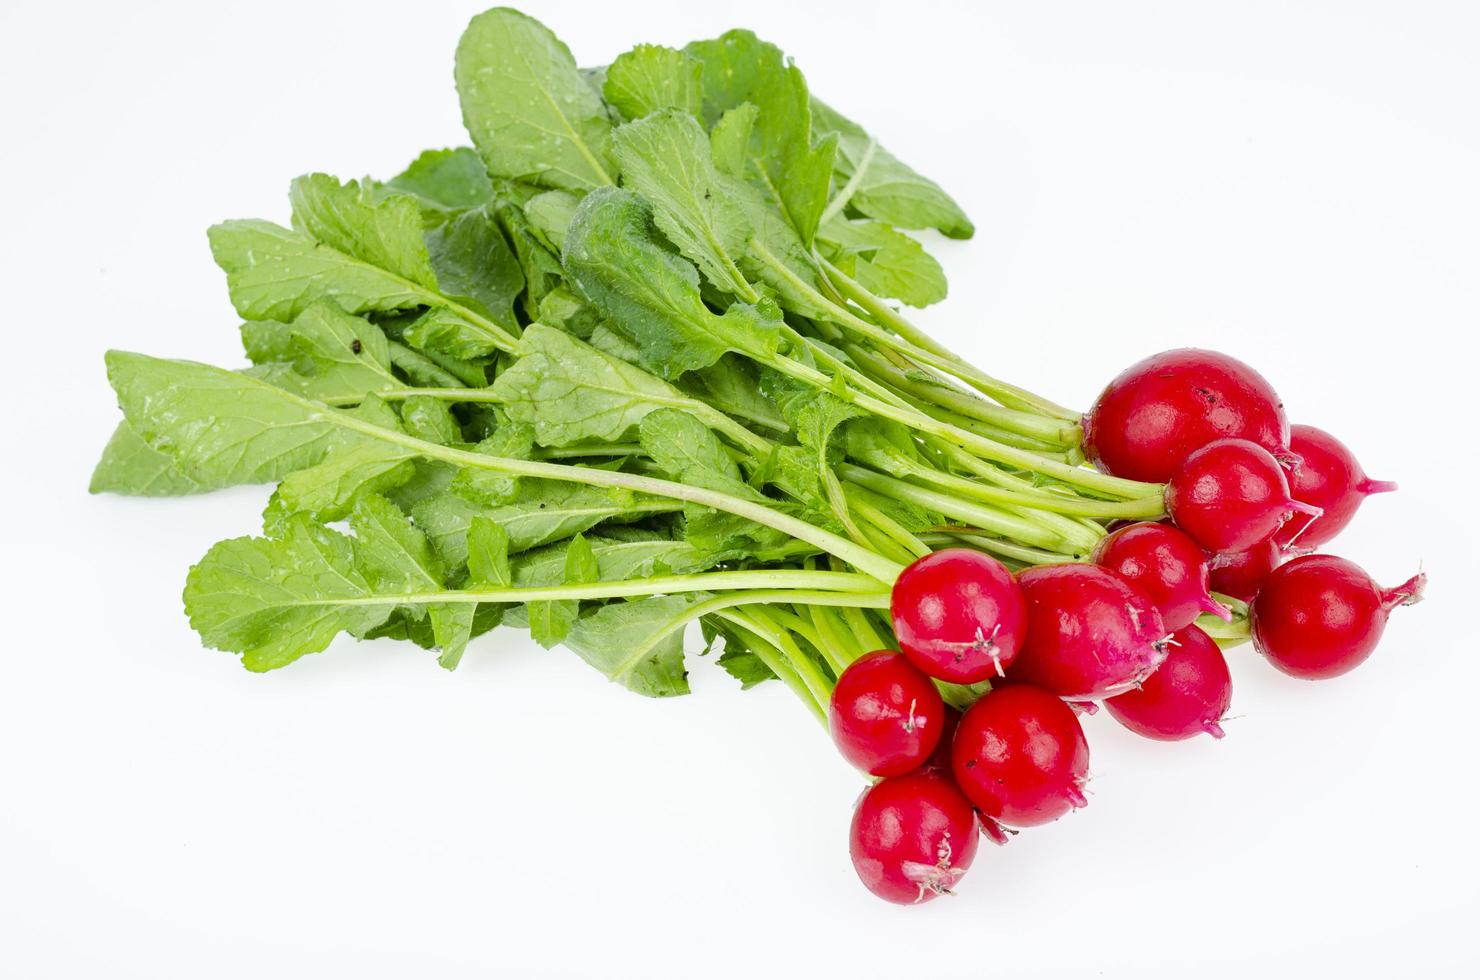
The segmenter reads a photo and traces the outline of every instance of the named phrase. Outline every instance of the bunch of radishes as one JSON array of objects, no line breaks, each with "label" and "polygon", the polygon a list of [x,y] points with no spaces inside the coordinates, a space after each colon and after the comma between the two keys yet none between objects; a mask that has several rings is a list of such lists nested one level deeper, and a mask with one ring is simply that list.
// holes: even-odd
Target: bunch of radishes
[{"label": "bunch of radishes", "polygon": [[[1075,710],[1091,710],[1100,700],[1125,727],[1153,739],[1179,740],[1204,732],[1221,738],[1220,722],[1231,703],[1231,678],[1219,645],[1193,622],[1203,613],[1230,619],[1214,590],[1246,610],[1255,647],[1281,671],[1302,678],[1327,678],[1354,668],[1374,650],[1392,608],[1418,600],[1424,575],[1385,591],[1349,560],[1304,552],[1332,539],[1351,519],[1364,496],[1395,487],[1368,479],[1345,445],[1317,428],[1290,425],[1271,386],[1251,368],[1227,356],[1200,350],[1174,350],[1138,362],[1111,382],[1084,420],[1086,456],[1115,476],[1164,484],[1168,521],[1123,525],[1105,537],[1089,563],[1041,565],[1013,573],[991,556],[962,548],[937,551],[908,566],[893,586],[891,612],[900,651],[879,651],[855,661],[839,678],[830,703],[830,730],[843,756],[878,780],[859,800],[851,828],[851,854],[861,879],[876,895],[897,903],[917,903],[950,891],[971,865],[981,832],[1000,842],[1008,829],[1047,823],[1084,804],[1089,750]],[[995,685],[961,715],[944,702],[936,682]]]}]

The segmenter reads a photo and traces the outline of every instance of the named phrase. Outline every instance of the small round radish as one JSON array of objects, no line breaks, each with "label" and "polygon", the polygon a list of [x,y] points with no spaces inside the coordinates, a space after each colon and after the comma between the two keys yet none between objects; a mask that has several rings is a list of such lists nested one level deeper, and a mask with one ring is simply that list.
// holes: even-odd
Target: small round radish
[{"label": "small round radish", "polygon": [[1221,552],[1209,559],[1210,585],[1213,591],[1247,602],[1251,602],[1264,581],[1273,570],[1281,565],[1288,556],[1272,537],[1244,551]]},{"label": "small round radish", "polygon": [[1085,455],[1103,470],[1126,479],[1166,483],[1190,454],[1210,442],[1224,438],[1248,439],[1279,456],[1286,452],[1290,429],[1280,400],[1266,380],[1246,364],[1220,353],[1194,349],[1176,349],[1157,354],[1132,365],[1110,382],[1083,420]]},{"label": "small round radish", "polygon": [[1299,516],[1289,521],[1277,531],[1276,540],[1284,547],[1312,550],[1329,541],[1350,523],[1362,501],[1369,495],[1397,490],[1395,483],[1370,479],[1347,447],[1334,436],[1313,426],[1297,425],[1291,428],[1290,450],[1301,459],[1288,480],[1294,499],[1323,509],[1319,517]]},{"label": "small round radish", "polygon": [[1174,527],[1154,522],[1143,522],[1120,528],[1103,539],[1094,552],[1093,560],[1128,583],[1156,606],[1167,630],[1174,631],[1189,625],[1202,613],[1212,613],[1227,620],[1232,617],[1227,609],[1214,601],[1209,593],[1209,573],[1205,553],[1189,536]]},{"label": "small round radish", "polygon": [[1027,625],[1022,595],[1009,570],[998,560],[978,551],[957,548],[938,551],[917,560],[901,572],[892,589],[891,616],[902,651],[916,666],[935,678],[961,684],[975,683],[993,677],[1000,677],[1018,654]]},{"label": "small round radish", "polygon": [[861,881],[874,894],[896,904],[917,904],[951,892],[974,860],[980,833],[972,805],[948,778],[931,771],[887,778],[868,789],[860,798],[855,808],[850,831],[850,856]]},{"label": "small round radish", "polygon": [[838,678],[829,705],[829,728],[840,753],[854,766],[874,776],[902,775],[919,767],[936,748],[942,736],[945,706],[932,681],[898,652],[883,650],[864,655],[846,668]]},{"label": "small round radish", "polygon": [[1207,552],[1241,551],[1251,548],[1272,535],[1294,511],[1319,515],[1321,509],[1292,499],[1283,469],[1268,451],[1246,440],[1228,439],[1212,442],[1188,457],[1166,487],[1166,508],[1176,524]]},{"label": "small round radish", "polygon": [[1153,603],[1107,570],[1092,564],[1073,563],[1029,568],[1019,573],[1019,583],[1027,602],[1029,626],[1026,643],[1010,671],[1010,678],[1035,684],[1069,700],[1098,700],[1133,688],[1163,661],[1167,632]]},{"label": "small round radish", "polygon": [[1088,774],[1089,749],[1076,713],[1051,692],[1031,685],[1014,683],[992,689],[964,713],[953,742],[952,769],[957,785],[985,817],[1013,827],[1029,827],[1051,822],[1070,810],[1087,804],[1082,790]]},{"label": "small round radish", "polygon": [[1395,589],[1383,590],[1357,564],[1331,555],[1310,555],[1295,558],[1270,574],[1251,606],[1250,623],[1254,646],[1275,666],[1291,676],[1310,679],[1334,677],[1355,668],[1369,656],[1380,640],[1391,611],[1399,605],[1410,605],[1420,600],[1427,577],[1421,573]]},{"label": "small round radish", "polygon": [[1148,738],[1165,741],[1183,740],[1205,732],[1218,739],[1225,734],[1219,723],[1229,708],[1232,695],[1232,679],[1221,649],[1197,626],[1188,626],[1174,633],[1166,661],[1136,689],[1105,701],[1106,710],[1128,729]]}]

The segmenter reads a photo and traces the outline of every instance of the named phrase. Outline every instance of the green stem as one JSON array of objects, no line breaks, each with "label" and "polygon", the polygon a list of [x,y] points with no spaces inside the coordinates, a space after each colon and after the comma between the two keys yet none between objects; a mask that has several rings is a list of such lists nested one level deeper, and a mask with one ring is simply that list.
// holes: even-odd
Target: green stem
[{"label": "green stem", "polygon": [[[676,576],[661,576],[618,581],[549,586],[392,593],[336,599],[331,604],[344,606],[415,605],[434,603],[523,603],[541,601],[606,599],[726,590],[740,590],[743,596],[763,592],[765,599],[741,598],[744,602],[767,601],[799,601],[887,608],[890,596],[871,577],[854,573],[792,569],[755,569],[731,571],[715,571]],[[285,601],[280,605],[326,605],[326,600],[316,599],[299,602]]]},{"label": "green stem", "polygon": [[819,227],[841,212],[861,185],[863,178],[869,169],[878,148],[877,139],[870,137],[852,175],[846,183],[827,205],[819,220]]},{"label": "green stem", "polygon": [[746,610],[745,614],[754,622],[764,627],[767,632],[766,638],[770,640],[787,654],[800,675],[807,683],[821,694],[824,704],[830,698],[834,682],[821,667],[815,658],[808,655],[796,642],[792,635],[774,619],[768,606],[758,605]]},{"label": "green stem", "polygon": [[791,667],[784,654],[754,631],[749,620],[732,612],[714,613],[715,618],[723,620],[739,633],[749,649],[789,688],[795,693],[812,712],[815,718],[826,727],[827,713],[825,705],[808,687]]},{"label": "green stem", "polygon": [[1013,447],[939,421],[915,409],[889,404],[851,388],[841,387],[822,372],[781,355],[765,359],[764,363],[780,372],[821,390],[827,391],[871,413],[943,439],[975,452],[984,458],[1048,476],[1069,484],[1127,499],[1144,497],[1160,491],[1159,485],[1127,480],[1043,457],[1037,453]]},{"label": "green stem", "polygon": [[[707,506],[743,517],[791,536],[838,557],[883,583],[891,584],[903,566],[845,538],[764,505],[710,489],[635,474],[554,463],[491,456],[443,446],[380,427],[347,414],[334,412],[325,419],[382,442],[400,446],[418,455],[464,467],[508,474],[620,488]],[[319,403],[298,399],[316,410],[323,408]]]},{"label": "green stem", "polygon": [[1022,389],[987,375],[966,364],[963,360],[919,329],[880,299],[820,255],[815,255],[817,260],[833,284],[839,291],[916,348],[929,352],[945,364],[931,364],[957,377],[1009,407],[1036,412],[1077,423],[1081,414]]},{"label": "green stem", "polygon": [[909,467],[910,474],[941,489],[970,498],[997,505],[1028,508],[1060,514],[1107,519],[1158,519],[1165,514],[1163,497],[1152,497],[1121,502],[1096,500],[1039,491],[1013,490],[986,484],[940,471],[920,463]]},{"label": "green stem", "polygon": [[887,358],[853,343],[843,347],[854,360],[866,365],[878,376],[882,376],[895,387],[957,415],[987,423],[997,428],[1065,448],[1079,445],[1082,439],[1081,426],[1061,419],[1004,407],[988,401],[975,393],[964,391],[942,380],[938,382],[925,377],[914,377]]},{"label": "green stem", "polygon": [[1052,550],[1068,544],[1061,535],[1031,521],[1010,513],[922,487],[860,467],[845,463],[838,466],[839,475],[852,482],[879,493],[974,525],[1027,544]]},{"label": "green stem", "polygon": [[942,542],[943,546],[951,539],[970,545],[979,549],[1031,565],[1057,564],[1070,562],[1076,560],[1074,556],[1062,553],[1026,547],[1010,542],[971,533],[968,529],[953,530],[952,529],[941,536],[947,540]]}]

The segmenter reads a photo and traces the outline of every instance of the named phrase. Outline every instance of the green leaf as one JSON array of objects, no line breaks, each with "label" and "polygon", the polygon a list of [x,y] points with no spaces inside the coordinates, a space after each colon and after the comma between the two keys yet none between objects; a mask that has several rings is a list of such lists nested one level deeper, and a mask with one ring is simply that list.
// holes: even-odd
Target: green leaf
[{"label": "green leaf", "polygon": [[[322,522],[334,521],[346,516],[363,495],[380,493],[407,481],[414,475],[415,452],[392,444],[368,439],[360,433],[342,430],[336,433],[323,458],[317,463],[286,475],[273,494],[264,515],[264,529],[274,534],[290,515],[305,513]],[[349,414],[389,430],[402,431],[397,416],[380,400],[371,395]]]},{"label": "green leaf", "polygon": [[172,456],[156,450],[134,432],[125,420],[117,426],[91,476],[89,492],[153,497],[178,496],[207,492],[219,488],[214,483],[197,479],[179,468]]},{"label": "green leaf", "polygon": [[712,314],[701,299],[695,267],[657,244],[650,206],[630,191],[611,188],[589,194],[573,220],[566,243],[565,262],[583,292],[607,320],[617,324],[636,341],[644,364],[665,378],[674,378],[686,371],[710,366],[729,349],[760,360],[770,360],[780,348],[782,332],[779,315],[736,304],[723,317]]},{"label": "green leaf", "polygon": [[495,380],[492,389],[510,419],[533,427],[536,441],[542,446],[563,446],[587,440],[618,441],[652,411],[666,406],[691,409],[704,407],[645,370],[604,353],[557,329],[534,323],[527,328],[519,344],[519,358]]},{"label": "green leaf", "polygon": [[401,173],[387,182],[387,186],[404,193],[416,196],[423,204],[446,210],[459,211],[478,207],[487,202],[494,191],[482,160],[474,149],[461,147],[456,149],[426,150]]},{"label": "green leaf", "polygon": [[[663,534],[639,528],[615,526],[585,539],[597,562],[597,573],[593,581],[623,581],[662,575],[698,572],[714,564],[715,558],[699,551],[686,541],[672,539]],[[522,553],[513,569],[513,584],[518,587],[544,587],[562,584],[565,566],[568,542],[560,542]]]},{"label": "green leaf", "polygon": [[680,51],[656,45],[641,44],[616,58],[607,69],[603,85],[604,99],[628,120],[639,119],[659,110],[673,108],[698,117],[702,108],[702,99],[699,62]]},{"label": "green leaf", "polygon": [[695,605],[710,597],[707,593],[687,593],[606,604],[594,613],[579,620],[566,638],[565,644],[610,679],[637,693],[652,697],[666,697],[689,693],[683,654],[683,629],[675,629],[654,645],[652,636],[676,622],[683,622]]},{"label": "green leaf", "polygon": [[582,339],[588,339],[600,324],[600,316],[596,310],[565,286],[559,286],[547,293],[539,305],[539,323],[558,328],[563,332]]},{"label": "green leaf", "polygon": [[788,431],[788,424],[771,401],[760,389],[758,367],[752,362],[736,354],[727,354],[714,365],[685,375],[678,384],[681,390],[726,414],[777,432]]},{"label": "green leaf", "polygon": [[766,680],[776,679],[775,673],[749,647],[737,632],[722,627],[714,627],[724,641],[724,649],[716,661],[724,670],[741,683],[742,690],[747,690]]},{"label": "green leaf", "polygon": [[291,320],[313,303],[328,299],[349,313],[392,311],[415,307],[429,301],[426,287],[313,240],[310,236],[259,220],[232,220],[214,226],[207,232],[215,261],[226,272],[232,303],[239,314],[250,320]]},{"label": "green leaf", "polygon": [[724,111],[711,130],[710,137],[712,158],[717,169],[724,174],[737,178],[744,178],[748,164],[751,135],[760,110],[753,104],[746,102]]},{"label": "green leaf", "polygon": [[535,233],[550,250],[557,254],[563,249],[566,232],[580,200],[573,194],[563,191],[547,191],[530,198],[523,206],[524,213]]},{"label": "green leaf", "polygon": [[407,432],[419,439],[441,445],[450,445],[463,441],[462,431],[452,413],[449,402],[427,396],[414,396],[402,400],[401,411],[402,425]]},{"label": "green leaf", "polygon": [[[357,558],[367,581],[375,591],[387,593],[409,593],[438,591],[444,587],[445,572],[422,531],[415,527],[401,510],[385,498],[377,495],[367,495],[357,502],[349,516],[349,523],[355,533]],[[424,614],[424,609],[413,613]]]},{"label": "green leaf", "polygon": [[671,500],[636,495],[623,490],[528,478],[521,480],[519,498],[510,503],[491,506],[479,505],[453,493],[421,501],[412,508],[413,519],[424,529],[449,570],[463,567],[468,559],[467,533],[474,519],[481,516],[500,525],[508,536],[510,553],[516,553],[580,533],[606,521],[629,522],[653,514],[679,511],[681,504]]},{"label": "green leaf", "polygon": [[537,319],[540,305],[545,296],[563,282],[565,273],[559,257],[550,250],[531,224],[525,213],[523,203],[506,198],[497,203],[497,216],[520,263],[526,286],[522,304],[523,312],[531,319]]},{"label": "green leaf", "polygon": [[335,423],[333,410],[307,402],[269,384],[241,374],[191,362],[162,360],[113,350],[106,355],[109,380],[118,395],[120,406],[134,431],[152,447],[171,456],[186,473],[219,486],[271,482],[319,462],[336,443],[343,429]]},{"label": "green leaf", "polygon": [[284,329],[289,349],[294,353],[299,364],[306,364],[322,388],[349,391],[374,391],[405,387],[394,374],[387,341],[382,330],[365,319],[347,314],[331,303],[318,303],[308,308]]},{"label": "green leaf", "polygon": [[509,8],[496,8],[475,16],[462,36],[456,54],[455,77],[466,127],[491,174],[550,187],[581,192],[614,182],[605,156],[612,124],[596,91],[581,77],[569,49],[538,21]]},{"label": "green leaf", "polygon": [[[356,535],[355,554],[368,582],[379,593],[440,592],[444,587],[444,571],[423,533],[410,522],[402,511],[380,496],[368,496],[359,501],[350,517],[350,524]],[[447,669],[455,669],[470,638],[479,604],[463,602],[434,602],[425,604],[402,605],[396,608],[412,620],[430,619],[433,643],[443,650],[438,662]]]},{"label": "green leaf", "polygon": [[956,202],[935,183],[922,176],[876,144],[862,128],[814,97],[811,102],[813,128],[815,132],[836,135],[838,142],[835,166],[840,183],[848,183],[863,169],[847,206],[862,214],[901,228],[935,228],[950,238],[969,238],[974,232],[974,226]]},{"label": "green leaf", "polygon": [[[519,486],[524,478],[492,471],[468,468],[460,471],[451,483],[452,491],[477,504],[489,506],[506,503],[515,498]],[[499,425],[475,447],[475,451],[490,456],[511,459],[529,459],[533,457],[534,439],[532,428],[521,423],[515,422]]]},{"label": "green leaf", "polygon": [[487,517],[477,516],[472,520],[467,537],[469,584],[471,588],[488,589],[509,587],[514,581],[509,556],[509,537],[504,528]]},{"label": "green leaf", "polygon": [[375,591],[356,565],[352,540],[301,516],[288,522],[280,538],[238,538],[217,543],[189,573],[183,597],[191,624],[209,647],[242,654],[244,666],[255,672],[285,666],[303,655],[323,650],[339,632],[366,633],[387,620],[393,605],[343,605],[342,600],[371,598]]},{"label": "green leaf", "polygon": [[766,180],[790,223],[804,243],[810,245],[827,202],[833,168],[836,137],[829,135],[814,144],[811,122],[811,106],[805,80],[797,67],[787,61],[778,47],[760,40],[750,31],[732,30],[716,39],[691,43],[684,50],[702,63],[705,116],[713,124],[727,111],[749,102],[758,109],[751,136],[749,158]]},{"label": "green leaf", "polygon": [[[531,633],[536,642],[548,649],[563,641],[579,617],[580,603],[576,600],[535,601],[528,604],[527,612]],[[599,571],[597,560],[590,545],[580,533],[571,538],[566,547],[562,584],[584,584],[598,581]]]},{"label": "green leaf", "polygon": [[701,422],[688,413],[668,408],[654,410],[643,419],[640,428],[640,443],[658,467],[678,479],[687,479],[687,475],[698,470],[739,482],[739,468],[717,437]]},{"label": "green leaf", "polygon": [[752,230],[745,213],[713,164],[708,137],[695,119],[685,112],[669,109],[621,126],[614,135],[614,153],[622,168],[623,184],[641,193],[653,206],[655,224],[683,255],[695,263],[710,282],[723,291],[754,300],[753,289],[736,268],[732,257],[744,254]]},{"label": "green leaf", "polygon": [[289,188],[294,228],[332,249],[386,271],[426,289],[436,290],[437,282],[423,238],[423,220],[420,206],[412,196],[395,194],[378,199],[357,181],[341,183],[329,174],[315,173],[295,179]]},{"label": "green leaf", "polygon": [[[405,343],[429,356],[443,355],[463,360],[473,360],[487,356],[496,349],[487,331],[480,329],[445,307],[436,307],[428,310],[403,329],[402,336]],[[407,369],[399,361],[397,366]]]},{"label": "green leaf", "polygon": [[[426,248],[441,293],[480,313],[514,336],[518,333],[518,323],[514,313],[514,305],[524,288],[524,277],[519,261],[506,239],[493,212],[488,207],[480,207],[463,213],[426,233]],[[464,358],[494,353],[495,345],[485,336],[483,349],[476,354],[466,345],[445,352]]]},{"label": "green leaf", "polygon": [[924,307],[943,300],[947,293],[946,277],[938,262],[914,239],[879,221],[851,221],[835,217],[821,228],[819,238],[829,259],[845,273],[876,295],[894,298],[915,307]]}]

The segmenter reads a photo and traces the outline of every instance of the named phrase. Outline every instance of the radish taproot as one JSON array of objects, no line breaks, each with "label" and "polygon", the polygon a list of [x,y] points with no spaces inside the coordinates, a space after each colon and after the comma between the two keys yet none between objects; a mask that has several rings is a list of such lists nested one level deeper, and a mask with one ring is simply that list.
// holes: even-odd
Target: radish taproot
[{"label": "radish taproot", "polygon": [[1087,804],[1082,790],[1088,777],[1089,748],[1075,711],[1050,691],[1028,684],[1012,683],[992,689],[963,714],[952,745],[952,772],[959,787],[982,814],[996,822],[1020,829],[1054,821],[1070,810]]},{"label": "radish taproot", "polygon": [[1349,524],[1361,503],[1370,495],[1397,490],[1396,483],[1369,479],[1348,447],[1334,436],[1314,426],[1296,425],[1291,428],[1290,449],[1300,460],[1289,477],[1290,492],[1296,500],[1321,508],[1320,516],[1299,515],[1284,524],[1276,533],[1275,538],[1283,547],[1312,550],[1328,542]]},{"label": "radish taproot", "polygon": [[860,880],[874,894],[896,904],[918,904],[951,892],[971,865],[977,850],[980,833],[972,804],[948,778],[932,771],[885,778],[864,792],[856,805],[850,831],[850,856]]},{"label": "radish taproot", "polygon": [[1232,618],[1229,610],[1212,599],[1209,590],[1209,572],[1205,553],[1191,538],[1177,528],[1156,522],[1141,522],[1115,530],[1101,541],[1093,555],[1094,562],[1112,572],[1152,602],[1161,615],[1165,629],[1175,631],[1191,624],[1201,614],[1210,613],[1226,620]]},{"label": "radish taproot", "polygon": [[1270,384],[1249,365],[1214,351],[1187,348],[1165,351],[1135,363],[1112,380],[1083,419],[1085,455],[1104,471],[1123,478],[1156,483],[1168,482],[1188,456],[1208,443],[1222,438],[1246,438],[1279,457],[1288,452],[1289,426],[1281,403]]},{"label": "radish taproot", "polygon": [[1207,552],[1243,551],[1271,537],[1294,512],[1319,515],[1320,508],[1292,499],[1284,471],[1271,453],[1247,439],[1223,439],[1208,444],[1190,455],[1166,486],[1166,507],[1175,524]]},{"label": "radish taproot", "polygon": [[1104,568],[1092,564],[1070,563],[1027,568],[1017,577],[1027,604],[1028,622],[1027,641],[1008,674],[1011,679],[1038,685],[1068,700],[1098,700],[1131,689],[1153,671],[1164,659],[1168,633],[1155,606],[1142,594]]},{"label": "radish taproot", "polygon": [[865,655],[848,666],[838,678],[829,703],[829,730],[841,754],[854,766],[874,776],[902,775],[919,767],[933,754],[944,732],[944,701],[928,677],[896,651],[882,650]]},{"label": "radish taproot", "polygon": [[1198,627],[1189,625],[1173,634],[1166,659],[1138,688],[1106,700],[1105,706],[1110,715],[1130,730],[1151,739],[1166,741],[1183,740],[1205,732],[1219,739],[1225,735],[1220,723],[1232,702],[1232,680],[1225,658],[1216,644]]},{"label": "radish taproot", "polygon": [[918,667],[932,677],[965,685],[1003,676],[1020,651],[1027,625],[1023,596],[1010,571],[1002,563],[982,552],[953,547],[926,555],[905,568],[892,586],[891,615],[901,650]]},{"label": "radish taproot", "polygon": [[1308,679],[1323,679],[1346,673],[1365,661],[1377,646],[1393,608],[1420,601],[1427,578],[1422,572],[1394,589],[1381,589],[1362,568],[1345,559],[1328,555],[1309,555],[1295,558],[1270,574],[1257,595],[1250,610],[1251,635],[1255,648],[1278,669],[1293,676]]}]

